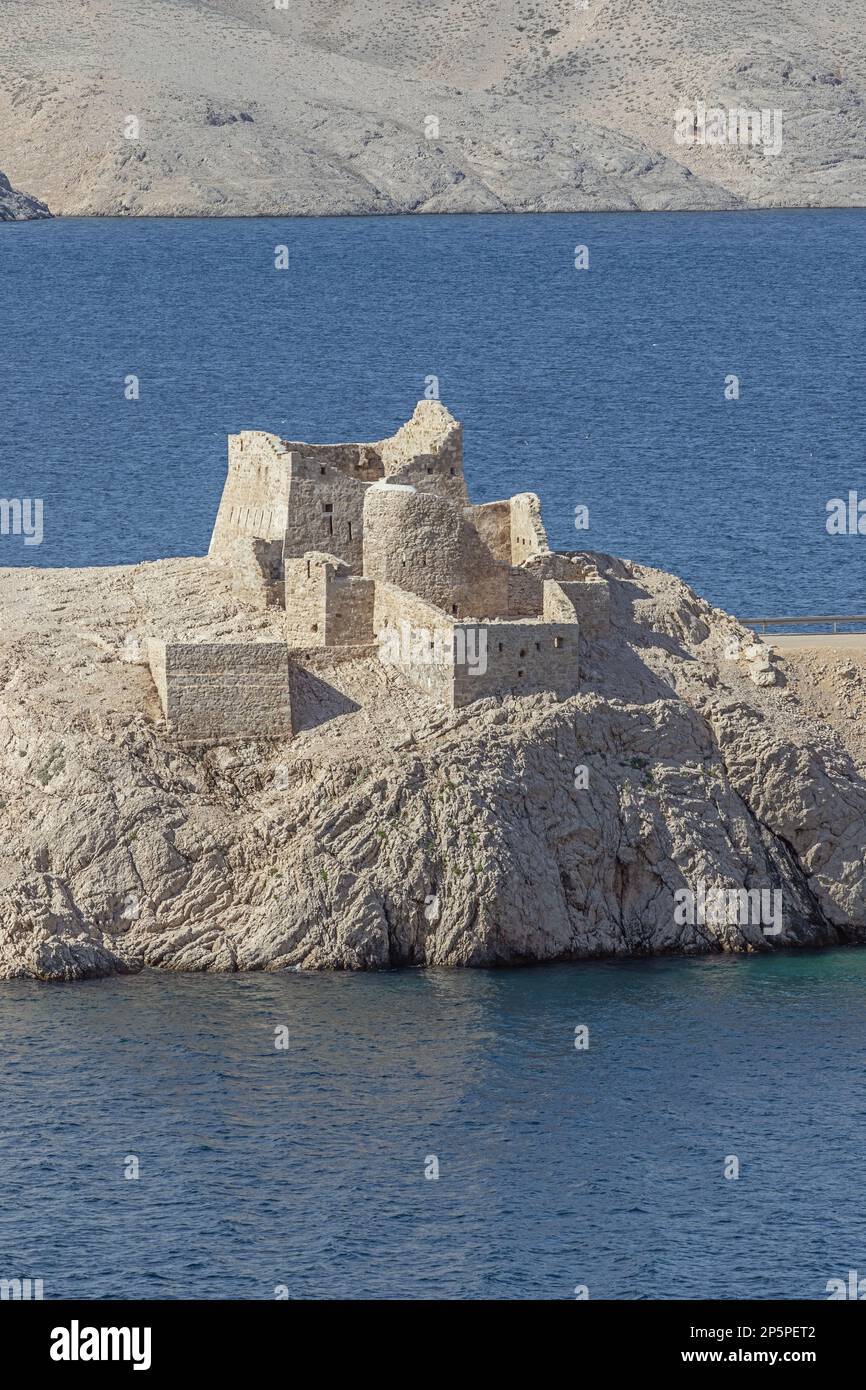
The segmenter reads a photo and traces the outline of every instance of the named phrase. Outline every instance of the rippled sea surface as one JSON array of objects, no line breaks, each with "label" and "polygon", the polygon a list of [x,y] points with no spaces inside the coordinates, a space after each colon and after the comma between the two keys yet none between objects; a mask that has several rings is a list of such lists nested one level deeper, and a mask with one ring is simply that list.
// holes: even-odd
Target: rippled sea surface
[{"label": "rippled sea surface", "polygon": [[[529,489],[540,493],[554,546],[608,551],[677,571],[712,601],[742,615],[864,612],[864,536],[827,536],[826,503],[855,489],[866,498],[863,445],[866,434],[866,210],[721,213],[219,220],[68,220],[5,225],[0,232],[0,418],[3,422],[0,496],[43,498],[45,535],[40,548],[0,535],[0,565],[116,563],[206,551],[225,473],[225,434],[249,427],[316,441],[381,438],[402,423],[434,374],[443,399],[465,425],[467,474],[479,502]],[[573,529],[577,504],[590,506],[590,532]],[[740,400],[725,401],[725,378],[739,377]],[[589,270],[574,269],[576,245],[589,248]],[[140,400],[124,400],[124,382],[139,378]],[[278,246],[287,248],[288,270],[273,268]]]},{"label": "rippled sea surface", "polygon": [[[437,971],[349,976],[142,976],[66,986],[0,983],[3,1048],[0,1137],[0,1276],[43,1278],[46,1297],[272,1298],[280,1285],[293,1297],[570,1298],[582,1283],[593,1298],[826,1297],[826,1280],[866,1266],[863,1176],[866,1147],[866,951],[846,950],[767,957],[581,964],[501,972]],[[589,1027],[589,1050],[574,1049],[575,1027]],[[288,1050],[275,1049],[275,1028],[289,1029]],[[731,1155],[739,1158],[739,1179],[723,1176]],[[140,1162],[138,1180],[123,1176],[132,1155]]]}]

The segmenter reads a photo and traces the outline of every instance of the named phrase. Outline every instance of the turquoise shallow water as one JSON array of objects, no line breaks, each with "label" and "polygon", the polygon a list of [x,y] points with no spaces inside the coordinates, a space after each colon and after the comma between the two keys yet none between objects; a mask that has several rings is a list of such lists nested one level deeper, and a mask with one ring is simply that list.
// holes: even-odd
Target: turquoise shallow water
[{"label": "turquoise shallow water", "polygon": [[[768,957],[602,963],[496,972],[426,972],[360,976],[143,976],[64,987],[14,981],[0,985],[3,1038],[0,1146],[0,1275],[43,1277],[46,1297],[270,1298],[281,1284],[295,1297],[570,1297],[584,1283],[592,1298],[825,1297],[826,1280],[866,1266],[863,1165],[866,1148],[866,951],[849,950]],[[574,1050],[574,1029],[589,1026],[589,1051]],[[274,1049],[274,1029],[289,1026],[289,1050]],[[140,1160],[139,1180],[122,1176],[129,1154]],[[739,1180],[722,1176],[729,1155],[740,1159]],[[439,1159],[439,1180],[424,1178],[431,1155]]]},{"label": "turquoise shallow water", "polygon": [[[866,498],[862,451],[866,427],[866,210],[757,213],[215,220],[73,220],[5,226],[0,232],[0,415],[4,426],[0,495],[44,500],[44,541],[39,549],[0,535],[0,565],[112,563],[205,551],[225,474],[225,435],[250,426],[313,440],[383,438],[408,416],[429,375],[438,375],[441,397],[465,424],[468,477],[477,501],[536,489],[556,547],[589,546],[676,570],[710,599],[738,613],[864,612],[864,537],[826,534],[826,502],[855,488]],[[574,531],[574,507],[590,506],[590,532]],[[124,400],[124,380],[133,373],[140,380],[140,400]],[[590,270],[574,270],[576,244],[589,246]],[[727,375],[740,376],[740,400],[724,401]],[[289,269],[274,270],[274,247],[288,247]]]}]

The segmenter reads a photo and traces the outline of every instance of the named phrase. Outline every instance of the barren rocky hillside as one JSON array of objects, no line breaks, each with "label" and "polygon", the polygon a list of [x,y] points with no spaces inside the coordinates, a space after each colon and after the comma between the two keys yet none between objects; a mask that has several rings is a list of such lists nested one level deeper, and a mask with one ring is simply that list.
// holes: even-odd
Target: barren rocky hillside
[{"label": "barren rocky hillside", "polygon": [[[61,213],[212,214],[683,208],[784,205],[862,205],[866,199],[866,64],[861,0],[771,0],[685,7],[673,0],[505,0],[494,6],[475,0],[333,0],[293,0],[284,8],[261,0],[6,0],[0,12],[0,160],[15,184]],[[779,108],[783,117],[782,150],[686,147],[674,139],[674,113],[699,101],[719,107]]]},{"label": "barren rocky hillside", "polygon": [[[749,633],[666,574],[598,556],[594,563],[611,584],[612,626],[609,635],[581,639],[581,693],[559,703],[550,695],[482,701],[455,713],[435,706],[375,659],[337,663],[324,651],[300,674],[294,694],[297,737],[284,742],[182,748],[168,733],[141,646],[147,635],[188,623],[201,637],[278,636],[278,612],[247,612],[232,595],[230,572],[199,558],[93,570],[0,570],[0,975],[64,978],[151,966],[200,970],[468,965],[679,951],[745,950],[866,940],[866,784],[862,742],[850,741],[826,691],[816,700],[809,664],[756,660]],[[674,894],[700,884],[781,890],[784,927],[771,937],[757,924],[677,924]]]}]

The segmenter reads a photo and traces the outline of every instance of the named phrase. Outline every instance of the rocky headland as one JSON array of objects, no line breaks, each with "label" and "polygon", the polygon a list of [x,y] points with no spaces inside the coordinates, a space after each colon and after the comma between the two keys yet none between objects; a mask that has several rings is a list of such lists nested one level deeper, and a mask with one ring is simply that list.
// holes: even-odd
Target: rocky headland
[{"label": "rocky headland", "polygon": [[[174,559],[120,568],[0,571],[4,627],[0,636],[0,976],[58,980],[151,968],[220,971],[502,964],[648,954],[763,950],[857,942],[866,939],[866,752],[858,729],[828,691],[833,666],[768,655],[745,629],[669,574],[599,555],[582,557],[610,587],[610,628],[580,639],[580,692],[480,700],[462,709],[440,709],[374,656],[349,661],[323,649],[295,677],[293,738],[186,747],[168,730],[143,650],[147,638],[183,620],[206,640],[280,639],[282,614],[252,610],[234,593],[230,568],[208,559]],[[677,923],[674,894],[699,882],[782,892],[783,929],[769,936],[756,924]],[[863,670],[848,662],[841,679],[861,687]]]}]

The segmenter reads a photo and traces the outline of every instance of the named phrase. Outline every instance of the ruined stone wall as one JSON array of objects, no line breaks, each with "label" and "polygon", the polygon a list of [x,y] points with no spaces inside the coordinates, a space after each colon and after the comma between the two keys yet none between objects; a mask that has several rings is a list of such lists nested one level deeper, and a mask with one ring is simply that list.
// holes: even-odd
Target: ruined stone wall
[{"label": "ruined stone wall", "polygon": [[544,598],[543,617],[548,621],[577,621],[586,636],[600,636],[610,630],[610,592],[608,582],[601,580],[545,580],[543,584]]},{"label": "ruined stone wall", "polygon": [[281,441],[286,451],[299,461],[308,464],[312,473],[317,469],[334,470],[354,479],[369,483],[384,477],[384,468],[378,445],[364,443],[311,444],[304,442]]},{"label": "ruined stone wall", "polygon": [[465,516],[474,526],[482,542],[495,560],[508,565],[512,565],[511,522],[511,500],[507,499],[469,506],[464,511]]},{"label": "ruined stone wall", "polygon": [[396,434],[378,445],[386,477],[389,481],[415,486],[419,492],[427,492],[446,497],[458,506],[467,505],[468,497],[463,470],[462,441],[462,427],[439,401],[422,400],[416,406],[412,418],[398,430]]},{"label": "ruined stone wall", "polygon": [[230,562],[233,543],[238,536],[258,537],[266,541],[282,541],[287,519],[288,490],[287,455],[281,442],[275,436],[262,432],[248,431],[228,438],[228,470],[208,553],[214,559]]},{"label": "ruined stone wall", "polygon": [[253,536],[236,536],[228,546],[228,559],[232,575],[232,592],[247,605],[255,608],[282,607],[284,602],[284,588],[282,578],[282,543],[278,541],[265,541]]},{"label": "ruined stone wall", "polygon": [[363,531],[364,499],[370,483],[363,475],[368,469],[360,466],[356,475],[324,459],[338,447],[345,450],[351,446],[327,446],[327,454],[317,454],[308,445],[305,454],[291,452],[288,468],[288,504],[283,549],[284,559],[297,558],[312,550],[327,552],[339,558],[360,575],[363,561]]},{"label": "ruined stone wall", "polygon": [[483,617],[508,612],[508,567],[498,564],[479,540],[477,532],[460,510],[444,499],[405,488],[377,485],[367,491],[364,516],[364,576],[390,583],[411,592],[449,613],[453,617]]},{"label": "ruined stone wall", "polygon": [[182,643],[151,640],[148,645],[149,663],[170,729],[181,739],[225,741],[264,738],[283,738],[292,735],[288,653],[284,643],[262,642],[236,643]]},{"label": "ruined stone wall", "polygon": [[285,631],[288,647],[295,648],[324,646],[326,634],[325,611],[326,571],[330,558],[315,552],[284,562]]},{"label": "ruined stone wall", "polygon": [[382,664],[393,665],[409,681],[436,702],[460,708],[478,699],[552,691],[562,698],[577,692],[579,680],[578,649],[579,626],[574,622],[550,623],[538,619],[521,622],[498,621],[487,623],[454,622],[442,610],[387,583],[376,584],[374,623]]},{"label": "ruined stone wall", "polygon": [[[547,540],[541,521],[540,508],[533,494],[524,494],[514,498],[475,505],[464,509],[465,518],[475,529],[480,543],[494,560],[508,567],[505,600],[498,614],[490,616],[536,617],[541,615],[543,598],[542,576],[526,566],[534,562],[537,566],[546,550]],[[519,529],[516,540],[512,540],[512,518]]]},{"label": "ruined stone wall", "polygon": [[454,666],[451,654],[454,623],[450,616],[437,607],[386,582],[376,582],[373,627],[378,645],[379,657],[384,665],[393,667],[431,699],[450,706],[454,703]]},{"label": "ruined stone wall", "polygon": [[286,641],[291,648],[333,646],[370,642],[373,638],[373,618],[374,582],[351,574],[347,566],[333,557],[317,552],[310,552],[305,556],[285,562]]},{"label": "ruined stone wall", "polygon": [[328,647],[370,642],[373,637],[375,583],[371,580],[352,575],[334,574],[326,580],[325,609],[326,643]]},{"label": "ruined stone wall", "polygon": [[515,494],[510,500],[511,524],[511,564],[520,565],[532,557],[549,550],[548,540],[542,519],[540,502],[536,494],[530,493]]},{"label": "ruined stone wall", "polygon": [[543,581],[535,574],[520,567],[512,567],[508,570],[507,605],[502,616],[521,617],[537,617],[542,615],[543,607]]},{"label": "ruined stone wall", "polygon": [[[578,648],[578,625],[574,623],[550,623],[538,620],[522,622],[492,622],[486,625],[486,669],[481,670],[478,660],[457,660],[455,664],[454,702],[459,708],[475,700],[494,696],[517,695],[551,691],[563,698],[577,692],[579,679]],[[477,639],[466,640],[465,650],[469,657],[478,652]]]}]

